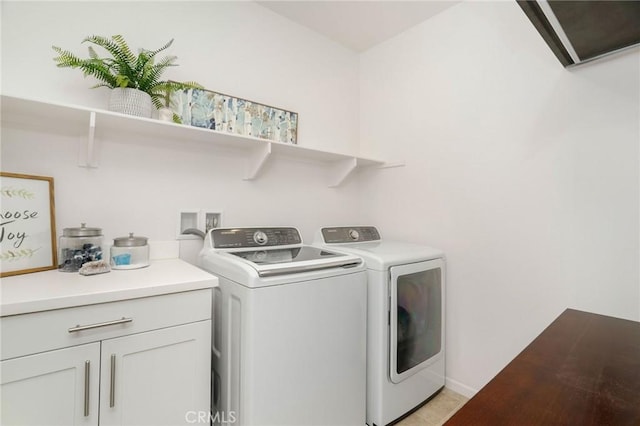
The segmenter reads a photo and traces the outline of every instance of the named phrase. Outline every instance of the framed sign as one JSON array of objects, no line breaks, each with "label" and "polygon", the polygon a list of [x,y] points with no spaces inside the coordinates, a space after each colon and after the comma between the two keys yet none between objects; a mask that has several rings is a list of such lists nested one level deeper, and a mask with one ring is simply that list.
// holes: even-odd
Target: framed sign
[{"label": "framed sign", "polygon": [[53,178],[0,172],[1,193],[0,224],[0,277],[57,269],[57,259],[54,202],[54,191]]}]

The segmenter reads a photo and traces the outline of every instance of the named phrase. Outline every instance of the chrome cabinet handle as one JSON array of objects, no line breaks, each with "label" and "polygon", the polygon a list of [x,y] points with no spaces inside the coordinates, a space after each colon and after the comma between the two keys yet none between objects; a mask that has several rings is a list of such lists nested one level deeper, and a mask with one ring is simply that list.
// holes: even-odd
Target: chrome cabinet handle
[{"label": "chrome cabinet handle", "polygon": [[90,386],[90,362],[88,359],[85,363],[85,370],[84,393],[84,416],[87,417],[89,416]]},{"label": "chrome cabinet handle", "polygon": [[133,318],[127,318],[123,317],[122,319],[93,324],[81,326],[82,325],[77,325],[74,327],[68,329],[68,333],[72,333],[102,327],[114,325],[128,323],[133,321]]},{"label": "chrome cabinet handle", "polygon": [[110,360],[110,367],[111,365],[110,374],[110,406],[112,409],[115,405],[115,381],[116,359],[116,355],[112,353]]}]

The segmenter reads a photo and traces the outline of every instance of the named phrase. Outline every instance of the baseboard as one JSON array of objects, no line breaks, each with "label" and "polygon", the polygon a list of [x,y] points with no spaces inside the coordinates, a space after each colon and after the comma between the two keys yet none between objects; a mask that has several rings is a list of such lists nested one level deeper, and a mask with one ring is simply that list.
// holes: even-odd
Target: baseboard
[{"label": "baseboard", "polygon": [[455,380],[446,377],[445,382],[445,387],[468,398],[473,397],[479,390],[474,389]]}]

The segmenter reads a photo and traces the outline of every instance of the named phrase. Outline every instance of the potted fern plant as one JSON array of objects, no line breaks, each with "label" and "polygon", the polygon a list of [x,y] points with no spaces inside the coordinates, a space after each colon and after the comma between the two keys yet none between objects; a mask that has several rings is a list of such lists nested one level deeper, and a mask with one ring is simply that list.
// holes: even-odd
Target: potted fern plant
[{"label": "potted fern plant", "polygon": [[112,89],[109,104],[109,110],[136,116],[151,117],[153,104],[158,110],[169,105],[165,103],[172,91],[194,88],[203,88],[197,82],[179,82],[168,80],[160,80],[161,75],[169,67],[176,66],[177,56],[166,56],[156,61],[156,55],[170,47],[173,42],[173,38],[160,48],[155,50],[139,49],[137,54],[133,53],[125,39],[120,35],[115,35],[110,38],[94,35],[85,38],[82,42],[87,42],[100,47],[108,52],[111,56],[101,57],[91,44],[88,48],[89,58],[82,59],[71,52],[56,46],[51,46],[58,55],[54,60],[59,68],[76,68],[81,70],[85,77],[92,76],[100,82],[91,88],[106,87]]}]

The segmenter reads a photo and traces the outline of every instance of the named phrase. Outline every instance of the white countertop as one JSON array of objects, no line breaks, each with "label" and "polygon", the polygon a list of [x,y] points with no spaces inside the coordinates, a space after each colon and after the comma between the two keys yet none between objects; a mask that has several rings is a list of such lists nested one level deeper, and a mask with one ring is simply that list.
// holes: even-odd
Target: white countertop
[{"label": "white countertop", "polygon": [[4,316],[108,302],[166,294],[214,287],[218,286],[218,278],[180,259],[152,260],[150,266],[141,269],[123,270],[113,270],[108,273],[90,276],[84,276],[77,273],[70,273],[54,270],[2,278],[0,285],[0,315]]}]

